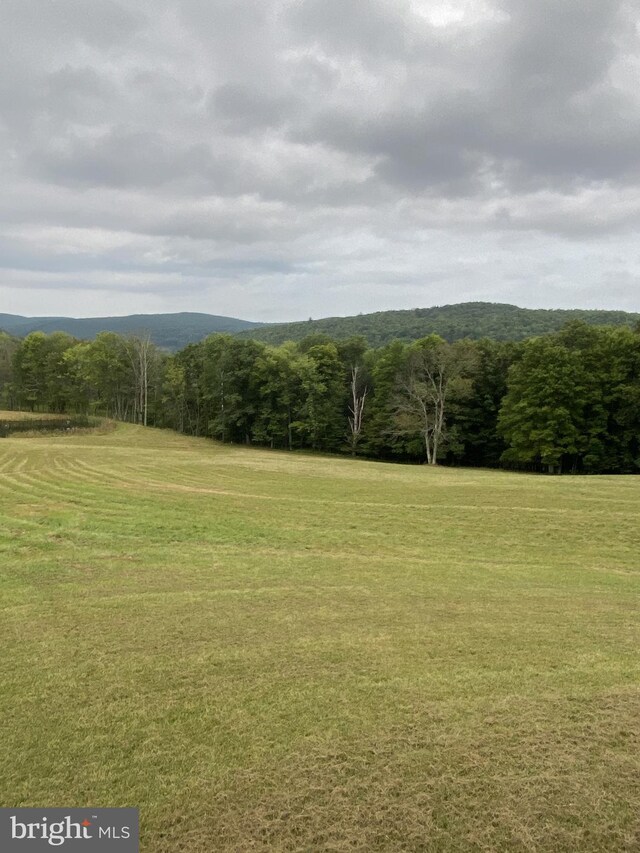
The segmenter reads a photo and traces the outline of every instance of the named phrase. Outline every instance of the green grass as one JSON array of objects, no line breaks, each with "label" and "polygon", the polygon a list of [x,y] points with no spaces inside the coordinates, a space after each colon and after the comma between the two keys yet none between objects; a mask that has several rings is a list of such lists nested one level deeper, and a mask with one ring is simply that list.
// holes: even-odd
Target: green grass
[{"label": "green grass", "polygon": [[631,477],[557,478],[497,472],[409,467],[221,446],[160,431],[122,426],[108,434],[0,439],[0,594],[2,602],[0,804],[7,806],[140,806],[144,853],[235,851],[636,851],[640,849],[640,536],[640,479]]}]

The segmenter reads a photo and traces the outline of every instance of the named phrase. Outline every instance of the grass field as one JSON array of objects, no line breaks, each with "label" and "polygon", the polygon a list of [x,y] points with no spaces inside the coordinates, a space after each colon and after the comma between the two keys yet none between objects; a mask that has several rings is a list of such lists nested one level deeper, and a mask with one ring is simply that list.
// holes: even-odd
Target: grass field
[{"label": "grass field", "polygon": [[0,439],[0,586],[2,605],[0,804],[7,806],[140,806],[144,853],[236,851],[640,851],[640,477],[546,477],[474,470],[428,469],[221,446],[164,432],[122,425],[110,434]]}]

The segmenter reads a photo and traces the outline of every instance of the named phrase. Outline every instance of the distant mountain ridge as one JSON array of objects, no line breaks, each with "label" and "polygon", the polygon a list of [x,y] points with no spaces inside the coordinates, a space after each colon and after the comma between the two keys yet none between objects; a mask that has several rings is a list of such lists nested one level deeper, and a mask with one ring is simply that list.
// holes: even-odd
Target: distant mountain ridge
[{"label": "distant mountain ridge", "polygon": [[241,331],[256,328],[262,324],[229,317],[190,312],[183,312],[171,314],[146,314],[93,318],[45,317],[26,317],[0,313],[0,328],[12,335],[22,337],[33,331],[42,331],[46,333],[62,331],[81,339],[93,339],[99,332],[109,331],[124,335],[148,332],[156,345],[169,350],[177,350],[215,333],[227,333],[234,334]]},{"label": "distant mountain ridge", "polygon": [[477,339],[486,337],[498,340],[518,340],[555,331],[571,320],[577,319],[593,325],[634,326],[640,322],[640,313],[600,310],[527,309],[503,303],[471,302],[407,310],[392,310],[346,317],[334,317],[290,323],[264,324],[229,317],[189,312],[169,314],[143,314],[101,318],[27,317],[0,313],[0,329],[20,338],[33,331],[53,332],[63,331],[82,339],[90,339],[103,330],[123,334],[149,333],[153,341],[162,348],[174,351],[216,333],[226,333],[255,339],[276,345],[289,340],[298,341],[311,334],[324,334],[338,340],[361,334],[372,348],[381,346],[394,339],[410,342],[435,332],[450,341],[466,337]]},{"label": "distant mountain ridge", "polygon": [[335,339],[343,339],[358,335],[365,337],[370,347],[379,347],[394,339],[410,342],[435,332],[450,342],[466,337],[476,339],[487,337],[496,340],[519,340],[555,331],[571,320],[581,320],[591,325],[634,326],[640,322],[640,314],[621,311],[570,309],[528,309],[503,303],[470,302],[408,310],[392,310],[347,317],[333,317],[294,323],[270,325],[239,333],[243,337],[249,337],[276,345],[288,340],[298,341],[310,334],[325,334]]}]

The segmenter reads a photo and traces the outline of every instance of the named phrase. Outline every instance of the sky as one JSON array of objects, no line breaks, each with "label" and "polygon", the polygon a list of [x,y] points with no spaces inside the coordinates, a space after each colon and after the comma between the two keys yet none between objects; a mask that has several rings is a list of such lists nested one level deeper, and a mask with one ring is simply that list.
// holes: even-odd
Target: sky
[{"label": "sky", "polygon": [[282,321],[481,300],[537,307],[640,309],[640,18],[635,0],[182,0],[0,0],[0,313],[86,316],[195,310],[262,321]]}]

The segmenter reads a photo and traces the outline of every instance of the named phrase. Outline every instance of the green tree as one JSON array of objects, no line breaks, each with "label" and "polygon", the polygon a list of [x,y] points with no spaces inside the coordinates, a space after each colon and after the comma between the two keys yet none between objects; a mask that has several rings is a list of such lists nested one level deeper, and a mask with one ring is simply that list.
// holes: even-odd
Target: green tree
[{"label": "green tree", "polygon": [[380,349],[367,354],[369,380],[367,401],[368,415],[363,425],[361,446],[368,455],[381,457],[400,456],[420,456],[422,443],[414,437],[401,436],[391,428],[393,422],[395,397],[397,392],[397,378],[406,367],[408,349],[407,345],[399,341],[394,341]]},{"label": "green tree", "polygon": [[304,378],[308,359],[299,353],[295,344],[285,344],[278,348],[267,347],[257,359],[255,365],[255,382],[259,396],[259,403],[254,430],[256,440],[272,447],[286,447],[293,450],[295,426],[304,401]]},{"label": "green tree", "polygon": [[77,412],[87,412],[91,404],[96,401],[97,395],[90,385],[88,366],[91,346],[89,342],[81,341],[65,351],[64,358],[68,380],[68,398],[70,411]]},{"label": "green tree", "polygon": [[68,374],[64,355],[77,341],[65,333],[59,332],[47,335],[41,332],[33,332],[22,340],[14,355],[13,362],[15,390],[19,405],[25,406],[31,410],[39,409],[61,413],[67,410],[71,380]]},{"label": "green tree", "polygon": [[202,389],[204,406],[207,417],[207,434],[225,441],[251,442],[254,422],[258,407],[259,394],[256,386],[254,364],[266,345],[250,340],[239,340],[227,335],[216,335],[205,340],[203,348]]},{"label": "green tree", "polygon": [[0,331],[0,406],[12,408],[14,403],[14,388],[13,384],[14,372],[13,363],[15,354],[21,344],[19,340],[4,332]]},{"label": "green tree", "polygon": [[463,464],[497,466],[506,447],[505,441],[498,431],[497,425],[500,408],[507,391],[508,370],[518,356],[519,344],[484,339],[474,344],[475,354],[475,365],[472,373],[469,394],[464,400],[460,400],[451,413],[450,422],[457,435],[458,449],[451,453],[452,458]]},{"label": "green tree", "polygon": [[187,409],[187,386],[185,368],[176,357],[170,357],[165,361],[162,379],[163,394],[162,399],[162,425],[168,425],[182,433],[186,431]]},{"label": "green tree", "polygon": [[82,351],[84,377],[90,388],[93,401],[96,409],[107,416],[120,420],[133,419],[136,396],[135,377],[125,338],[111,332],[102,332]]},{"label": "green tree", "polygon": [[338,447],[345,433],[343,421],[343,366],[340,361],[335,344],[316,344],[308,349],[300,363],[300,369],[304,397],[296,427],[313,449],[333,450]]},{"label": "green tree", "polygon": [[588,401],[589,378],[579,351],[572,351],[552,337],[543,337],[525,342],[522,357],[509,371],[508,390],[501,407],[498,424],[499,431],[509,446],[502,456],[506,462],[537,463],[546,466],[551,473],[560,471],[569,464],[573,468],[586,447],[586,408]]}]

